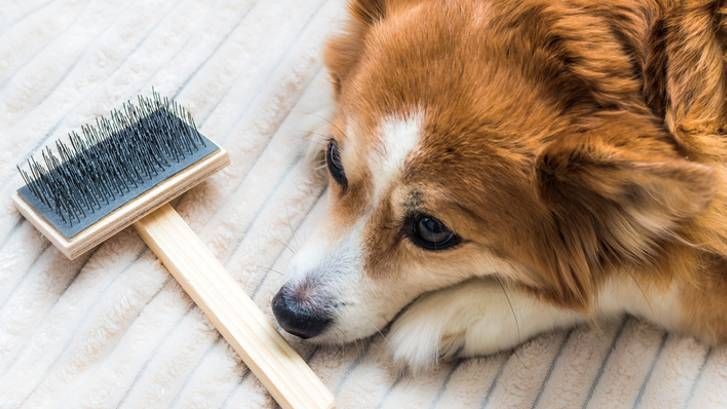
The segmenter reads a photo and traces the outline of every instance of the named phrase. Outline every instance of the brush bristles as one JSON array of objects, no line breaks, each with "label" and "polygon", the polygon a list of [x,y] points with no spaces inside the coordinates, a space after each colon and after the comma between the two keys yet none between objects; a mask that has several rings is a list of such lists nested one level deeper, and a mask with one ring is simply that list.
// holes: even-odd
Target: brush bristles
[{"label": "brush bristles", "polygon": [[122,204],[121,200],[128,200],[149,188],[150,183],[161,177],[168,177],[170,167],[179,170],[180,164],[188,165],[191,161],[199,159],[200,150],[208,153],[207,145],[211,143],[199,133],[189,112],[174,101],[153,92],[151,97],[139,97],[135,103],[125,102],[120,109],[112,111],[108,117],[98,118],[93,126],[83,125],[79,132],[71,132],[65,141],[57,141],[26,160],[24,165],[18,168],[28,190],[46,213],[53,213],[60,225],[75,226],[98,212],[109,213],[109,206]]}]

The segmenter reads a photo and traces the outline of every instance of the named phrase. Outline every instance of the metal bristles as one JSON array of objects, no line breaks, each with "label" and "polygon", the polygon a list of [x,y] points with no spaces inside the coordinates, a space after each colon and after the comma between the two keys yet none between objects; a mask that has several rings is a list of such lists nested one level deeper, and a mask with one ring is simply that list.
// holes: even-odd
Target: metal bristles
[{"label": "metal bristles", "polygon": [[58,141],[28,158],[18,169],[30,193],[65,224],[72,225],[99,211],[109,212],[108,206],[122,199],[128,199],[129,194],[157,178],[171,168],[190,161],[210,142],[198,132],[190,113],[176,102],[160,95],[154,90],[151,97],[140,97],[134,102],[128,101],[105,117],[97,119],[93,125],[85,125],[77,132],[71,132],[66,141]]}]

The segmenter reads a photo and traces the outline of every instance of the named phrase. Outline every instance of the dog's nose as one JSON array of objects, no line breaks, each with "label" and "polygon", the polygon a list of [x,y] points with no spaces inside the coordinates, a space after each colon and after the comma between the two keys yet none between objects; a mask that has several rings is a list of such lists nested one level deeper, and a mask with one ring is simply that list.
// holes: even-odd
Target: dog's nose
[{"label": "dog's nose", "polygon": [[331,317],[326,311],[318,310],[310,304],[309,300],[302,300],[296,292],[291,290],[288,286],[284,286],[278,292],[272,300],[272,310],[278,322],[284,330],[291,334],[299,337],[305,339],[321,334],[332,321]]}]

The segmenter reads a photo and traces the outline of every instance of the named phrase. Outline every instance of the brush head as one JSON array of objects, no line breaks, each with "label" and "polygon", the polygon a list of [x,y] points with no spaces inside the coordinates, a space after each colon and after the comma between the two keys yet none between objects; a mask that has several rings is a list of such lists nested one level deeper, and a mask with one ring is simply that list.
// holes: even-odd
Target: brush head
[{"label": "brush head", "polygon": [[85,125],[78,131],[30,156],[18,168],[25,183],[17,192],[15,201],[20,211],[60,248],[77,246],[82,242],[89,249],[89,232],[98,243],[99,229],[103,232],[104,239],[199,182],[205,177],[228,163],[227,154],[197,130],[190,113],[174,101],[161,97],[155,91],[151,97],[140,97],[134,102],[127,102],[107,116],[98,118],[93,125]]}]

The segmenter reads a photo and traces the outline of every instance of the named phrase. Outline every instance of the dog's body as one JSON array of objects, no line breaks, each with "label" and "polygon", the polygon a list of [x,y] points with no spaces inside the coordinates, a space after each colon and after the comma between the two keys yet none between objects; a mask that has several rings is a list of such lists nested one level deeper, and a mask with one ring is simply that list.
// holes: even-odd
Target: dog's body
[{"label": "dog's body", "polygon": [[330,174],[330,211],[320,233],[299,252],[291,267],[291,278],[272,303],[279,322],[290,332],[320,342],[343,342],[367,336],[384,327],[403,307],[415,300],[394,323],[389,335],[395,358],[413,366],[427,365],[443,354],[477,355],[509,348],[537,333],[601,317],[629,313],[713,343],[727,340],[727,5],[719,1],[453,0],[356,0],[346,33],[332,40],[325,55],[335,88],[337,107],[326,155]]}]

